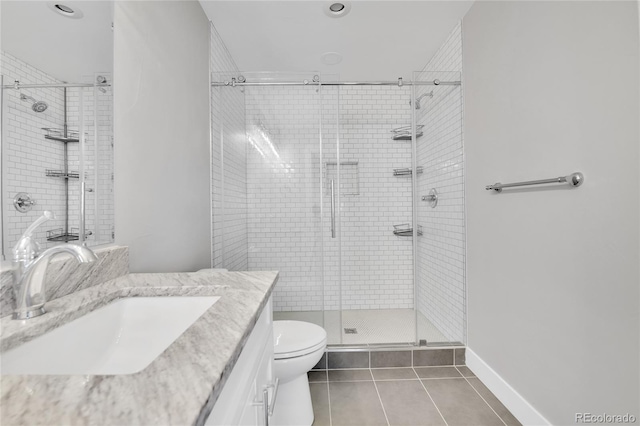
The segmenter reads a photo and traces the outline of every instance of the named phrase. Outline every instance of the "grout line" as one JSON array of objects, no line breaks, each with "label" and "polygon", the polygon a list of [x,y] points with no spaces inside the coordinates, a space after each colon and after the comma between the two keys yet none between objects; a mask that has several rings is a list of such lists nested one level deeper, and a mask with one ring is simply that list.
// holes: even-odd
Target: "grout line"
[{"label": "grout line", "polygon": [[379,367],[371,368],[371,370],[375,370],[392,369],[409,369],[413,367],[409,366],[405,366],[403,367]]},{"label": "grout line", "polygon": [[370,370],[369,368],[359,367],[354,367],[352,368],[340,368],[326,369],[326,371],[341,371],[358,370]]},{"label": "grout line", "polygon": [[453,377],[419,377],[420,380],[445,380],[458,379],[462,379],[465,377],[460,376],[457,376]]},{"label": "grout line", "polygon": [[410,381],[421,380],[418,378],[400,378],[382,379],[375,379],[374,377],[374,381],[386,382],[387,381]]},{"label": "grout line", "polygon": [[[446,420],[435,402],[426,388],[426,387],[422,381],[421,379],[420,382],[420,383],[423,388],[429,397],[433,404],[436,409],[440,415],[446,426],[448,426],[448,424]],[[417,371],[416,373],[414,368],[414,372],[417,376]]]},{"label": "grout line", "polygon": [[[379,399],[384,415],[387,422],[387,426],[390,426],[390,424],[386,411],[384,407],[384,404],[378,390],[375,380],[373,380],[373,383],[376,390],[377,396],[378,394]],[[371,374],[373,378],[373,374],[371,372]]]},{"label": "grout line", "polygon": [[[328,381],[327,379],[327,394],[328,399],[329,419],[329,426],[332,426],[332,413],[331,406],[330,389],[330,385]],[[326,372],[327,376],[327,378],[328,380],[328,371]]]},{"label": "grout line", "polygon": [[413,368],[450,368],[454,368],[457,366],[451,365],[432,365],[430,366],[414,366]]},{"label": "grout line", "polygon": [[467,377],[463,377],[465,380],[487,405],[491,410],[500,420],[505,426],[507,426],[505,421],[503,420],[501,416],[497,414],[497,413],[478,391],[469,381]]}]

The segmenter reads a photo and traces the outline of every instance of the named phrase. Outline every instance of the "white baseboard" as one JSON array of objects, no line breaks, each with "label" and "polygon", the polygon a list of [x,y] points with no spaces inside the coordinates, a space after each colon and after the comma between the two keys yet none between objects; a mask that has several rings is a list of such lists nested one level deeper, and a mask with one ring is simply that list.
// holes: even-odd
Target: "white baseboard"
[{"label": "white baseboard", "polygon": [[473,372],[485,385],[503,404],[524,426],[536,426],[541,425],[548,426],[552,424],[547,420],[533,407],[516,391],[497,373],[474,352],[470,349],[466,347],[466,364]]}]

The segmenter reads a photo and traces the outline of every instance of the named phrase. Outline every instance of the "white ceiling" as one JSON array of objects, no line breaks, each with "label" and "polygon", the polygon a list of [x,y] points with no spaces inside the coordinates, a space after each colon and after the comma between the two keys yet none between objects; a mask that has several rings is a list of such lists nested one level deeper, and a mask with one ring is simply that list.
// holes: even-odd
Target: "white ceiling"
[{"label": "white ceiling", "polygon": [[54,12],[47,5],[48,1],[13,1],[1,0],[0,4],[1,24],[1,49],[60,80],[70,82],[80,82],[83,76],[92,75],[96,72],[104,72],[111,71],[113,67],[113,33],[111,27],[113,12],[113,5],[111,1],[92,0],[78,1],[59,1],[72,8],[81,10],[84,15],[82,19],[70,19]]},{"label": "white ceiling", "polygon": [[[399,77],[410,80],[412,71],[421,70],[472,4],[472,1],[402,1],[392,0],[382,1],[358,0],[350,2],[351,11],[341,18],[328,17],[324,11],[332,2],[307,0],[285,1],[200,0],[203,9],[220,34],[241,71],[319,71],[323,73],[338,74],[342,80],[394,80]],[[113,12],[113,2],[106,0],[63,1],[65,5],[82,10],[84,17],[80,19],[70,19],[52,12],[45,1],[23,0],[13,1],[1,0],[0,4],[1,26],[1,46],[3,50],[63,81],[78,82],[86,75],[112,70],[113,60],[113,34],[111,27]],[[325,52],[337,52],[344,58],[338,65],[324,65],[319,58]]]},{"label": "white ceiling", "polygon": [[[421,70],[435,53],[452,29],[468,10],[474,1],[363,1],[350,1],[351,9],[344,17],[336,18],[327,16],[324,11],[333,2],[304,0],[292,1],[238,1],[200,0],[201,5],[219,33],[241,71],[319,71],[323,73],[339,74],[342,81],[361,80],[394,80],[400,77],[410,80],[413,72]],[[342,62],[336,65],[326,65],[321,62],[321,55],[327,52],[336,52],[343,56]]]}]

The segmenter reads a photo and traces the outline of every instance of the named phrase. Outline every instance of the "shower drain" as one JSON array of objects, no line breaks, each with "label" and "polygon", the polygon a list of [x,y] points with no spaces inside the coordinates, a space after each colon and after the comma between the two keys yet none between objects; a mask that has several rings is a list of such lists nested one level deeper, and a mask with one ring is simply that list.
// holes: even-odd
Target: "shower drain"
[{"label": "shower drain", "polygon": [[344,333],[347,334],[358,334],[357,329],[355,328],[344,328]]}]

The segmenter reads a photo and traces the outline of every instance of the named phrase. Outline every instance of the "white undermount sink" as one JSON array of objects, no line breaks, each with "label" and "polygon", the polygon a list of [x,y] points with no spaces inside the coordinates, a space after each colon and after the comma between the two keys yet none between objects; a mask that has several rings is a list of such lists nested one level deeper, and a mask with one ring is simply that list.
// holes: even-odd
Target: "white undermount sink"
[{"label": "white undermount sink", "polygon": [[0,355],[0,373],[5,374],[34,374],[51,375],[98,374],[107,375],[136,373],[144,369],[182,334],[210,307],[219,300],[219,296],[205,296],[203,297],[135,297],[119,299],[70,322],[18,347],[8,350]]}]

